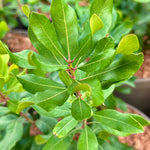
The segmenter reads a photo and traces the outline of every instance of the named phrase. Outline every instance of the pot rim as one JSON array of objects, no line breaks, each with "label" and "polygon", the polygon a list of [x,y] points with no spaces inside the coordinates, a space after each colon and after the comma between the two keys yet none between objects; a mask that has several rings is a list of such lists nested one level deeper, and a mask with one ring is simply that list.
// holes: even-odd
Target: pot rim
[{"label": "pot rim", "polygon": [[150,121],[150,118],[145,114],[137,108],[127,103],[127,106],[132,109],[136,111],[138,113],[148,121]]}]

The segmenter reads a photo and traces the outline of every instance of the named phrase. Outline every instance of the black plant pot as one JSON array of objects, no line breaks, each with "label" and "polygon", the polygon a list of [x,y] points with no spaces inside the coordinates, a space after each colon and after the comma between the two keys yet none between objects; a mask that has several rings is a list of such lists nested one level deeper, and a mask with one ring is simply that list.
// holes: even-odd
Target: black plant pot
[{"label": "black plant pot", "polygon": [[133,106],[134,106],[149,116],[150,116],[150,78],[146,78],[148,79],[137,79],[135,82],[135,88],[132,88],[132,93],[130,95],[126,95],[118,92],[115,92],[115,95],[121,98],[126,102],[132,105]]}]

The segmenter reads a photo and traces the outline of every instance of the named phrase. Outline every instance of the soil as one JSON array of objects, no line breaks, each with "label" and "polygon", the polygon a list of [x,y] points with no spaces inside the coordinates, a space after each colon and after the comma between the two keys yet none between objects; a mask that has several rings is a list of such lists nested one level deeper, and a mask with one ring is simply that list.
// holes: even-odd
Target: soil
[{"label": "soil", "polygon": [[[150,126],[145,126],[144,128],[144,132],[142,133],[137,134],[133,134],[129,136],[125,137],[119,137],[117,138],[121,141],[119,142],[125,143],[130,146],[135,148],[133,149],[136,150],[150,150]],[[130,108],[129,110],[128,108],[128,113],[131,113],[141,115],[134,110]]]},{"label": "soil", "polygon": [[36,50],[31,43],[29,38],[28,37],[27,32],[18,30],[16,31],[12,31],[7,33],[5,37],[3,38],[3,42],[7,44],[9,48],[12,52],[19,52],[23,50],[29,49],[30,50],[36,51]]},{"label": "soil", "polygon": [[34,136],[38,135],[43,134],[39,128],[34,124],[32,124],[30,130],[30,134],[29,132],[30,136]]},{"label": "soil", "polygon": [[139,70],[135,75],[136,77],[141,78],[150,78],[150,50],[146,50],[143,52],[144,56],[144,62]]}]

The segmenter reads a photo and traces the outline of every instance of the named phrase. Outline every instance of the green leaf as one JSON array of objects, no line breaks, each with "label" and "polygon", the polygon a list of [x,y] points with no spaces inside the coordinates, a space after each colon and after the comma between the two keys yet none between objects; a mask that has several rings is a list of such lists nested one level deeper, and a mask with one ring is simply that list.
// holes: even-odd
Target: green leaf
[{"label": "green leaf", "polygon": [[53,135],[52,135],[50,139],[49,139],[47,143],[43,148],[43,150],[67,150],[71,143],[72,138],[70,137],[72,136],[67,136],[62,138],[58,138]]},{"label": "green leaf", "polygon": [[27,107],[31,106],[32,105],[37,105],[46,110],[46,111],[50,111],[56,107],[56,106],[60,106],[64,104],[67,99],[69,95],[67,91],[67,89],[50,89],[52,90],[48,90],[41,92],[39,92],[32,96],[28,97],[25,98],[20,101],[19,100],[18,110],[17,108],[17,113],[21,112],[21,111]]},{"label": "green leaf", "polygon": [[71,112],[73,117],[77,120],[80,121],[78,120],[82,120],[87,119],[91,117],[92,113],[90,106],[84,101],[79,98],[77,98],[72,104]]},{"label": "green leaf", "polygon": [[112,85],[107,89],[102,90],[104,94],[104,99],[107,99],[113,92],[115,88],[115,85]]},{"label": "green leaf", "polygon": [[53,89],[52,90],[62,89],[62,90],[66,88],[64,87],[60,84],[52,80],[47,78],[41,77],[31,74],[26,74],[28,75],[18,76],[17,78],[21,84],[22,84],[24,89],[31,93],[35,94],[37,92],[41,92],[49,89],[49,90]]},{"label": "green leaf", "polygon": [[12,76],[9,80],[8,82],[7,80],[7,89],[6,93],[8,94],[12,92],[23,92],[24,90],[22,86],[16,78],[17,77]]},{"label": "green leaf", "polygon": [[149,3],[150,1],[150,0],[132,0],[139,3]]},{"label": "green leaf", "polygon": [[43,134],[47,134],[51,133],[53,129],[57,122],[57,119],[49,117],[43,116],[39,116],[41,117],[37,120],[36,121],[36,126],[41,130]]},{"label": "green leaf", "polygon": [[91,89],[91,93],[90,97],[92,101],[92,106],[98,106],[104,103],[104,95],[102,90],[101,87],[100,81],[96,79],[92,80],[87,80],[86,83],[90,85]]},{"label": "green leaf", "polygon": [[8,108],[6,107],[0,106],[0,116],[2,116],[10,112]]},{"label": "green leaf", "polygon": [[98,55],[92,58],[91,59],[91,60],[86,63],[87,64],[82,65],[79,67],[78,68],[86,72],[102,71],[103,70],[108,66],[109,66],[109,65],[112,61],[113,60],[115,55],[115,51],[113,50],[106,50],[105,52],[101,53]]},{"label": "green leaf", "polygon": [[113,37],[105,37],[103,38],[97,42],[97,44],[95,48],[95,55],[100,54],[98,53],[105,52],[107,50],[112,49],[110,50],[114,49],[115,45],[115,43],[114,39],[111,38]]},{"label": "green leaf", "polygon": [[56,1],[52,1],[51,8],[51,10],[50,10],[53,23],[59,40],[64,50],[63,54],[66,56],[68,51],[68,56],[69,58],[71,53],[72,55],[72,51],[77,48],[78,38],[78,31],[77,18],[74,9],[69,6],[64,0],[54,0]]},{"label": "green leaf", "polygon": [[91,128],[86,125],[83,130],[79,138],[77,148],[79,150],[98,150],[98,142],[95,134],[94,133],[91,129]]},{"label": "green leaf", "polygon": [[71,115],[71,109],[70,111],[71,106],[70,103],[67,102],[62,105],[63,106],[58,106],[54,109],[53,110],[48,112],[43,109],[40,107],[36,105],[31,106],[39,113],[39,114],[50,117],[63,117]]},{"label": "green leaf", "polygon": [[[56,35],[55,30],[52,23],[50,23],[49,19],[44,15],[33,12],[30,14],[29,21],[29,26],[28,31],[29,37],[34,47],[38,50],[39,54],[45,57],[51,61],[52,62],[57,62],[58,65],[60,65],[64,64],[65,60],[65,58],[63,54],[62,53],[62,49],[57,40],[57,36]],[[40,19],[40,23],[39,21]]]},{"label": "green leaf", "polygon": [[3,76],[2,78],[0,74],[0,91],[2,89],[5,83],[5,80]]},{"label": "green leaf", "polygon": [[[50,136],[51,135],[39,135],[35,136],[35,141],[37,145],[42,145],[46,143],[47,143],[47,142]],[[48,138],[48,139],[47,139],[47,138]]]},{"label": "green leaf", "polygon": [[23,68],[31,69],[35,69],[35,67],[30,65],[28,61],[28,56],[29,52],[32,52],[30,50],[26,50],[19,52],[15,53],[11,53],[8,49],[7,51],[10,56],[11,61],[15,64]]},{"label": "green leaf", "polygon": [[0,149],[5,150],[9,150],[15,146],[16,142],[20,140],[23,134],[23,127],[21,119],[20,118],[12,122],[7,126],[6,133],[4,137],[0,142]]},{"label": "green leaf", "polygon": [[7,54],[7,50],[5,49],[7,49],[4,43],[0,40],[0,54]]},{"label": "green leaf", "polygon": [[8,30],[9,32],[9,28],[6,22],[2,20],[1,22],[0,20],[0,30],[1,28],[0,33],[0,39],[2,39],[5,35],[7,32]]},{"label": "green leaf", "polygon": [[105,141],[99,138],[98,139],[99,146],[99,150],[114,150],[118,149],[119,150],[133,150],[133,148],[128,146],[125,144],[120,143],[120,140],[119,142],[117,137],[115,137],[111,136],[109,140],[110,141]]},{"label": "green leaf", "polygon": [[94,0],[92,3],[90,11],[90,15],[92,16],[94,14],[98,15],[101,19],[102,20],[104,25],[103,29],[102,29],[98,32],[97,33],[96,37],[98,40],[104,37],[108,32],[110,27],[111,27],[112,21],[112,12],[113,4],[113,0]]},{"label": "green leaf", "polygon": [[127,111],[127,106],[126,102],[119,98],[120,97],[115,97],[116,101],[116,103],[117,107],[124,111]]},{"label": "green leaf", "polygon": [[49,62],[51,61],[42,56],[34,52],[34,54],[32,51],[32,55],[31,53],[29,58],[28,56],[28,60],[30,64],[36,67],[36,69],[40,70],[46,73],[49,72],[51,72],[59,70],[63,70],[67,69],[67,65],[61,65],[56,62],[57,61],[53,62]]},{"label": "green leaf", "polygon": [[10,111],[14,113],[16,113],[16,112],[18,105],[18,100],[11,100],[11,99],[7,101],[7,105]]},{"label": "green leaf", "polygon": [[93,75],[91,75],[83,79],[82,80],[82,81],[95,78],[97,77],[105,87],[106,88],[114,83],[123,81],[128,79],[132,77],[133,74],[137,72],[137,71],[140,67],[143,61],[143,54],[141,53],[137,54],[133,54],[126,56],[127,55],[122,55],[118,56],[118,58],[113,61],[113,63],[107,68],[103,71],[98,73],[93,73]]},{"label": "green leaf", "polygon": [[90,84],[82,83],[77,84],[79,83],[75,83],[71,84],[68,88],[68,92],[71,94],[76,93],[78,91],[82,91],[80,90],[87,91],[90,93],[91,93],[91,87],[88,85]]},{"label": "green leaf", "polygon": [[29,18],[30,10],[28,6],[27,5],[23,5],[22,8],[23,13]]},{"label": "green leaf", "polygon": [[138,51],[139,47],[139,42],[137,36],[133,34],[129,34],[129,35],[124,36],[121,40],[117,48],[117,53],[116,51],[117,54],[120,53],[128,55],[134,53],[132,52]]},{"label": "green leaf", "polygon": [[5,55],[0,55],[0,77],[2,77],[1,80],[4,76],[5,79],[8,74],[8,69],[9,55],[7,54],[3,54]]},{"label": "green leaf", "polygon": [[81,36],[79,40],[79,45],[77,49],[73,51],[71,55],[73,56],[73,55],[75,56],[74,59],[75,60],[73,64],[74,64],[74,67],[77,63],[79,64],[85,60],[92,52],[93,48],[92,50],[93,43],[92,45],[92,39],[91,32],[90,34],[82,35]]},{"label": "green leaf", "polygon": [[125,22],[121,22],[121,24],[114,28],[115,29],[111,31],[110,35],[114,38],[116,42],[119,42],[120,38],[123,38],[121,37],[127,34],[132,30],[133,24],[129,21],[123,21]]},{"label": "green leaf", "polygon": [[2,130],[6,128],[12,121],[17,119],[17,116],[15,115],[10,114],[0,117],[0,130]]},{"label": "green leaf", "polygon": [[59,138],[61,138],[65,136],[77,125],[78,121],[73,118],[71,117],[73,116],[70,116],[66,117],[62,120],[57,123],[53,131],[53,134]]},{"label": "green leaf", "polygon": [[109,142],[110,146],[111,144],[112,150],[120,149],[121,150],[133,150],[133,147],[129,147],[129,146],[120,142],[117,137],[113,136],[112,135],[109,139],[110,144]]},{"label": "green leaf", "polygon": [[143,120],[139,122],[138,121],[137,119],[132,117],[132,113],[131,115],[129,114],[123,114],[114,110],[112,110],[106,109],[108,110],[103,110],[95,113],[94,116],[94,117],[97,121],[103,125],[112,129],[113,132],[113,129],[126,134],[127,135],[129,135],[135,133],[140,133],[144,131],[143,127],[143,123],[145,126],[145,121]]},{"label": "green leaf", "polygon": [[106,141],[99,138],[98,139],[98,150],[113,150],[111,145]]},{"label": "green leaf", "polygon": [[115,109],[116,107],[116,100],[114,95],[113,94],[109,96],[105,101],[106,108],[111,109]]},{"label": "green leaf", "polygon": [[104,26],[102,21],[98,15],[94,14],[93,14],[90,19],[90,26],[92,34],[92,35],[99,30],[101,30]]},{"label": "green leaf", "polygon": [[66,71],[60,71],[59,73],[59,77],[61,80],[67,87],[72,84],[73,81],[72,80],[69,75],[68,75]]}]

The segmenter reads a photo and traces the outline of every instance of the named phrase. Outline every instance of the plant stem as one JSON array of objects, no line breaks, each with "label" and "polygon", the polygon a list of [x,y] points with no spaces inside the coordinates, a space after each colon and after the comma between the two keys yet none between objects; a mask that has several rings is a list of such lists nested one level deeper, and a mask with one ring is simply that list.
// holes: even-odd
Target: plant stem
[{"label": "plant stem", "polygon": [[[79,60],[77,63],[75,68],[72,67],[72,65],[73,61],[69,60],[68,61],[67,60],[68,64],[69,70],[68,68],[67,72],[71,78],[74,80],[76,80],[75,73],[77,66],[81,58],[81,56]],[[82,96],[81,91],[77,91],[76,93],[78,98],[79,97],[82,101],[83,100]],[[84,128],[87,123],[87,120],[83,120],[83,123],[82,128]],[[71,74],[69,74],[69,73],[70,73]]]},{"label": "plant stem", "polygon": [[26,121],[30,122],[31,124],[35,124],[35,121],[32,120],[27,116],[28,115],[21,112],[20,115],[26,119]]}]

